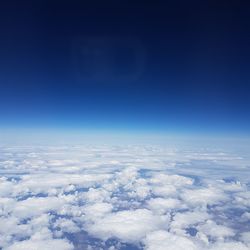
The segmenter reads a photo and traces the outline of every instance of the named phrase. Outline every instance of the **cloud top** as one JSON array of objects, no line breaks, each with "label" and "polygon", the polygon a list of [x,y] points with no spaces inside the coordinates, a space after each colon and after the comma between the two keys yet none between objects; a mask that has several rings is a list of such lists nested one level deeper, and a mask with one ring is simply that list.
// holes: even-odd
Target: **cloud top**
[{"label": "cloud top", "polygon": [[[130,246],[134,249],[161,250],[217,250],[230,249],[245,250],[250,249],[249,236],[250,232],[249,223],[250,196],[249,181],[246,177],[250,165],[246,158],[221,152],[219,154],[207,149],[205,153],[191,150],[187,151],[168,149],[163,147],[143,146],[130,146],[120,147],[103,146],[32,147],[1,147],[0,172],[0,225],[0,248],[4,250],[31,249],[60,249],[64,250],[83,249],[121,249]],[[237,174],[232,177],[232,172]],[[210,174],[212,170],[217,172]]]}]

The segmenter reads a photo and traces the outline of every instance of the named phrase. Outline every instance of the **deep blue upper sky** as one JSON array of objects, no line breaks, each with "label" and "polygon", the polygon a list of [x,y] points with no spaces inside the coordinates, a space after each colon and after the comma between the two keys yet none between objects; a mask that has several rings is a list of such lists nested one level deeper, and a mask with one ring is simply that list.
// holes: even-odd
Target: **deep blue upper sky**
[{"label": "deep blue upper sky", "polygon": [[246,1],[208,1],[139,1],[57,1],[11,1],[1,2],[0,77],[0,127],[54,127],[79,129],[106,129],[167,131],[248,133],[250,129],[250,79],[249,75],[250,57],[250,6]]}]

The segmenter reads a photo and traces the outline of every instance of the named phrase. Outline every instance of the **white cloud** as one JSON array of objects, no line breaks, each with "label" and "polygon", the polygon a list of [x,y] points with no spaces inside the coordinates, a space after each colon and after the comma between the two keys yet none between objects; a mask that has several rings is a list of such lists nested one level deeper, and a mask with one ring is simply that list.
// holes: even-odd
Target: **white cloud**
[{"label": "white cloud", "polygon": [[84,216],[87,220],[91,220],[95,221],[100,219],[100,217],[102,217],[108,213],[110,213],[112,211],[113,207],[111,204],[107,203],[103,203],[99,202],[101,203],[97,203],[85,206],[82,211],[84,212],[85,216]]},{"label": "white cloud", "polygon": [[6,181],[8,180],[4,177],[0,177],[0,193],[2,197],[7,197],[11,195],[13,189],[14,183],[10,182],[12,181]]},{"label": "white cloud", "polygon": [[35,174],[24,176],[20,182],[15,187],[14,194],[21,194],[28,191],[35,193],[43,193],[47,194],[49,189],[56,188],[69,188],[69,186],[74,185],[80,188],[87,188],[93,186],[93,185],[103,183],[101,182],[106,181],[110,178],[110,174],[86,174],[82,175],[78,174],[51,174],[50,172],[45,174]]},{"label": "white cloud", "polygon": [[64,239],[53,239],[52,236],[51,231],[49,230],[45,227],[46,228],[41,228],[39,231],[32,235],[33,236],[29,239],[16,242],[10,246],[4,248],[4,250],[28,250],[26,249],[42,250],[44,249],[49,250],[59,249],[66,250],[73,250],[73,245],[66,240]]},{"label": "white cloud", "polygon": [[186,203],[193,207],[200,206],[212,205],[220,203],[227,200],[228,198],[220,189],[212,188],[214,187],[210,187],[208,188],[204,188],[189,190],[184,190],[184,192],[180,195],[181,197],[185,202]]},{"label": "white cloud", "polygon": [[188,238],[169,233],[170,232],[160,230],[151,233],[147,235],[143,242],[144,242],[146,250],[198,250],[198,247],[189,239]]},{"label": "white cloud", "polygon": [[156,199],[151,199],[147,202],[148,206],[148,208],[152,210],[157,214],[163,214],[172,209],[180,209],[186,207],[179,201],[181,200],[170,198],[166,199],[160,198],[154,198]]},{"label": "white cloud", "polygon": [[211,250],[250,250],[248,249],[250,248],[245,245],[239,242],[229,242],[225,243],[217,243],[210,248],[208,249]]},{"label": "white cloud", "polygon": [[177,192],[177,190],[175,186],[173,185],[164,185],[162,186],[152,186],[152,190],[153,194],[155,194],[157,196],[167,197],[172,196],[176,196]]},{"label": "white cloud", "polygon": [[173,185],[174,187],[178,187],[187,185],[191,185],[193,184],[193,180],[191,178],[183,177],[185,176],[175,175],[169,175],[162,173],[158,174],[154,174],[152,178],[150,179],[150,183],[156,185],[154,184],[161,185]]},{"label": "white cloud", "polygon": [[246,207],[250,208],[250,191],[244,191],[246,192],[241,192],[237,193],[235,199],[235,203],[240,205]]},{"label": "white cloud", "polygon": [[216,224],[215,222],[211,220],[207,220],[206,223],[198,226],[197,229],[206,235],[213,238],[213,239],[220,240],[224,240],[225,237],[231,237],[235,235],[235,234],[234,230],[228,227],[221,225]]},{"label": "white cloud", "polygon": [[[89,146],[75,145],[62,147],[0,147],[0,169],[2,176],[0,180],[0,225],[4,225],[0,230],[0,248],[5,250],[28,249],[36,250],[56,248],[66,250],[74,249],[73,243],[77,243],[79,248],[90,249],[100,242],[100,247],[120,250],[123,243],[144,244],[145,249],[163,250],[221,250],[226,249],[245,250],[250,248],[248,226],[249,219],[250,195],[249,186],[246,182],[249,163],[246,158],[205,149],[199,150],[184,150],[170,149],[159,146],[140,145],[136,146]],[[115,238],[118,243],[112,246],[105,246],[105,239]],[[89,235],[96,237],[96,243],[91,242]],[[73,237],[66,240],[67,232]],[[232,180],[228,177],[233,176]]]},{"label": "white cloud", "polygon": [[32,197],[22,201],[16,202],[15,206],[13,210],[13,214],[17,217],[22,219],[29,218],[42,215],[44,213],[52,211],[56,211],[60,209],[67,201],[62,197]]},{"label": "white cloud", "polygon": [[71,233],[75,233],[80,231],[80,228],[71,220],[63,218],[61,218],[57,220],[53,225],[54,228],[58,228],[63,232]]},{"label": "white cloud", "polygon": [[110,199],[110,197],[111,193],[105,189],[101,188],[90,188],[88,191],[83,193],[79,195],[79,197],[83,202],[87,203],[91,203],[102,202]]},{"label": "white cloud", "polygon": [[181,234],[185,234],[185,229],[198,224],[203,223],[208,219],[210,218],[210,216],[207,212],[193,211],[191,212],[180,212],[175,215],[171,224],[171,231]]},{"label": "white cloud", "polygon": [[72,244],[71,244],[67,241],[63,239],[48,239],[44,240],[27,240],[16,242],[12,245],[6,248],[3,249],[6,250],[26,250],[30,249],[35,250],[45,250],[43,249],[49,250],[53,250],[57,249],[64,250],[72,250],[74,249]]},{"label": "white cloud", "polygon": [[241,217],[242,219],[242,220],[246,221],[250,220],[250,212],[244,212]]},{"label": "white cloud", "polygon": [[241,234],[241,238],[242,242],[244,242],[247,246],[248,244],[249,250],[250,248],[250,232],[245,232]]},{"label": "white cloud", "polygon": [[88,231],[92,234],[96,236],[105,240],[111,237],[116,237],[126,242],[133,242],[140,241],[147,233],[155,230],[159,228],[165,228],[168,226],[169,218],[166,216],[156,216],[150,211],[146,209],[137,209],[139,210],[123,211],[109,214],[103,218],[100,219],[93,224],[88,227]]}]

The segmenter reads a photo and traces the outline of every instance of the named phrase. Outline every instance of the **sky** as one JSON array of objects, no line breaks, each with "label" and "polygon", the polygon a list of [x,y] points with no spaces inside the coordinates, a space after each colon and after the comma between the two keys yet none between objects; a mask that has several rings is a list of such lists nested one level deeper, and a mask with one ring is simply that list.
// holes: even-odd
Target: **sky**
[{"label": "sky", "polygon": [[201,133],[249,135],[250,119],[250,85],[249,78],[250,55],[249,38],[250,20],[249,16],[250,4],[242,1],[217,1],[132,1],[7,1],[1,3],[0,28],[0,127],[2,131],[6,130],[37,129],[41,130],[58,129],[70,131],[117,131],[130,132],[190,134]]},{"label": "sky", "polygon": [[250,246],[250,96],[250,2],[238,0],[223,0],[127,1],[123,0],[107,1],[8,0],[0,2],[0,226],[0,250],[34,249],[39,250],[75,250],[79,249],[144,250],[249,250]]}]

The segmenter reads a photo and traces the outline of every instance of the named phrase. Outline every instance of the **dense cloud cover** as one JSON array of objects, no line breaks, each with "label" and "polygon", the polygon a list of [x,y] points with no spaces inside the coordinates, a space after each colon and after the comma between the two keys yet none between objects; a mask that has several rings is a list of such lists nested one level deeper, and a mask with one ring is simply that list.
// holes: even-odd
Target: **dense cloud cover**
[{"label": "dense cloud cover", "polygon": [[250,188],[249,184],[250,162],[246,156],[241,154],[204,148],[198,150],[169,148],[161,146],[140,145],[120,146],[100,146],[72,145],[60,147],[56,146],[36,146],[32,147],[4,146],[0,147],[0,249],[7,250],[27,249],[38,250],[55,250],[103,249],[112,250],[118,249],[177,250],[250,250]]}]

